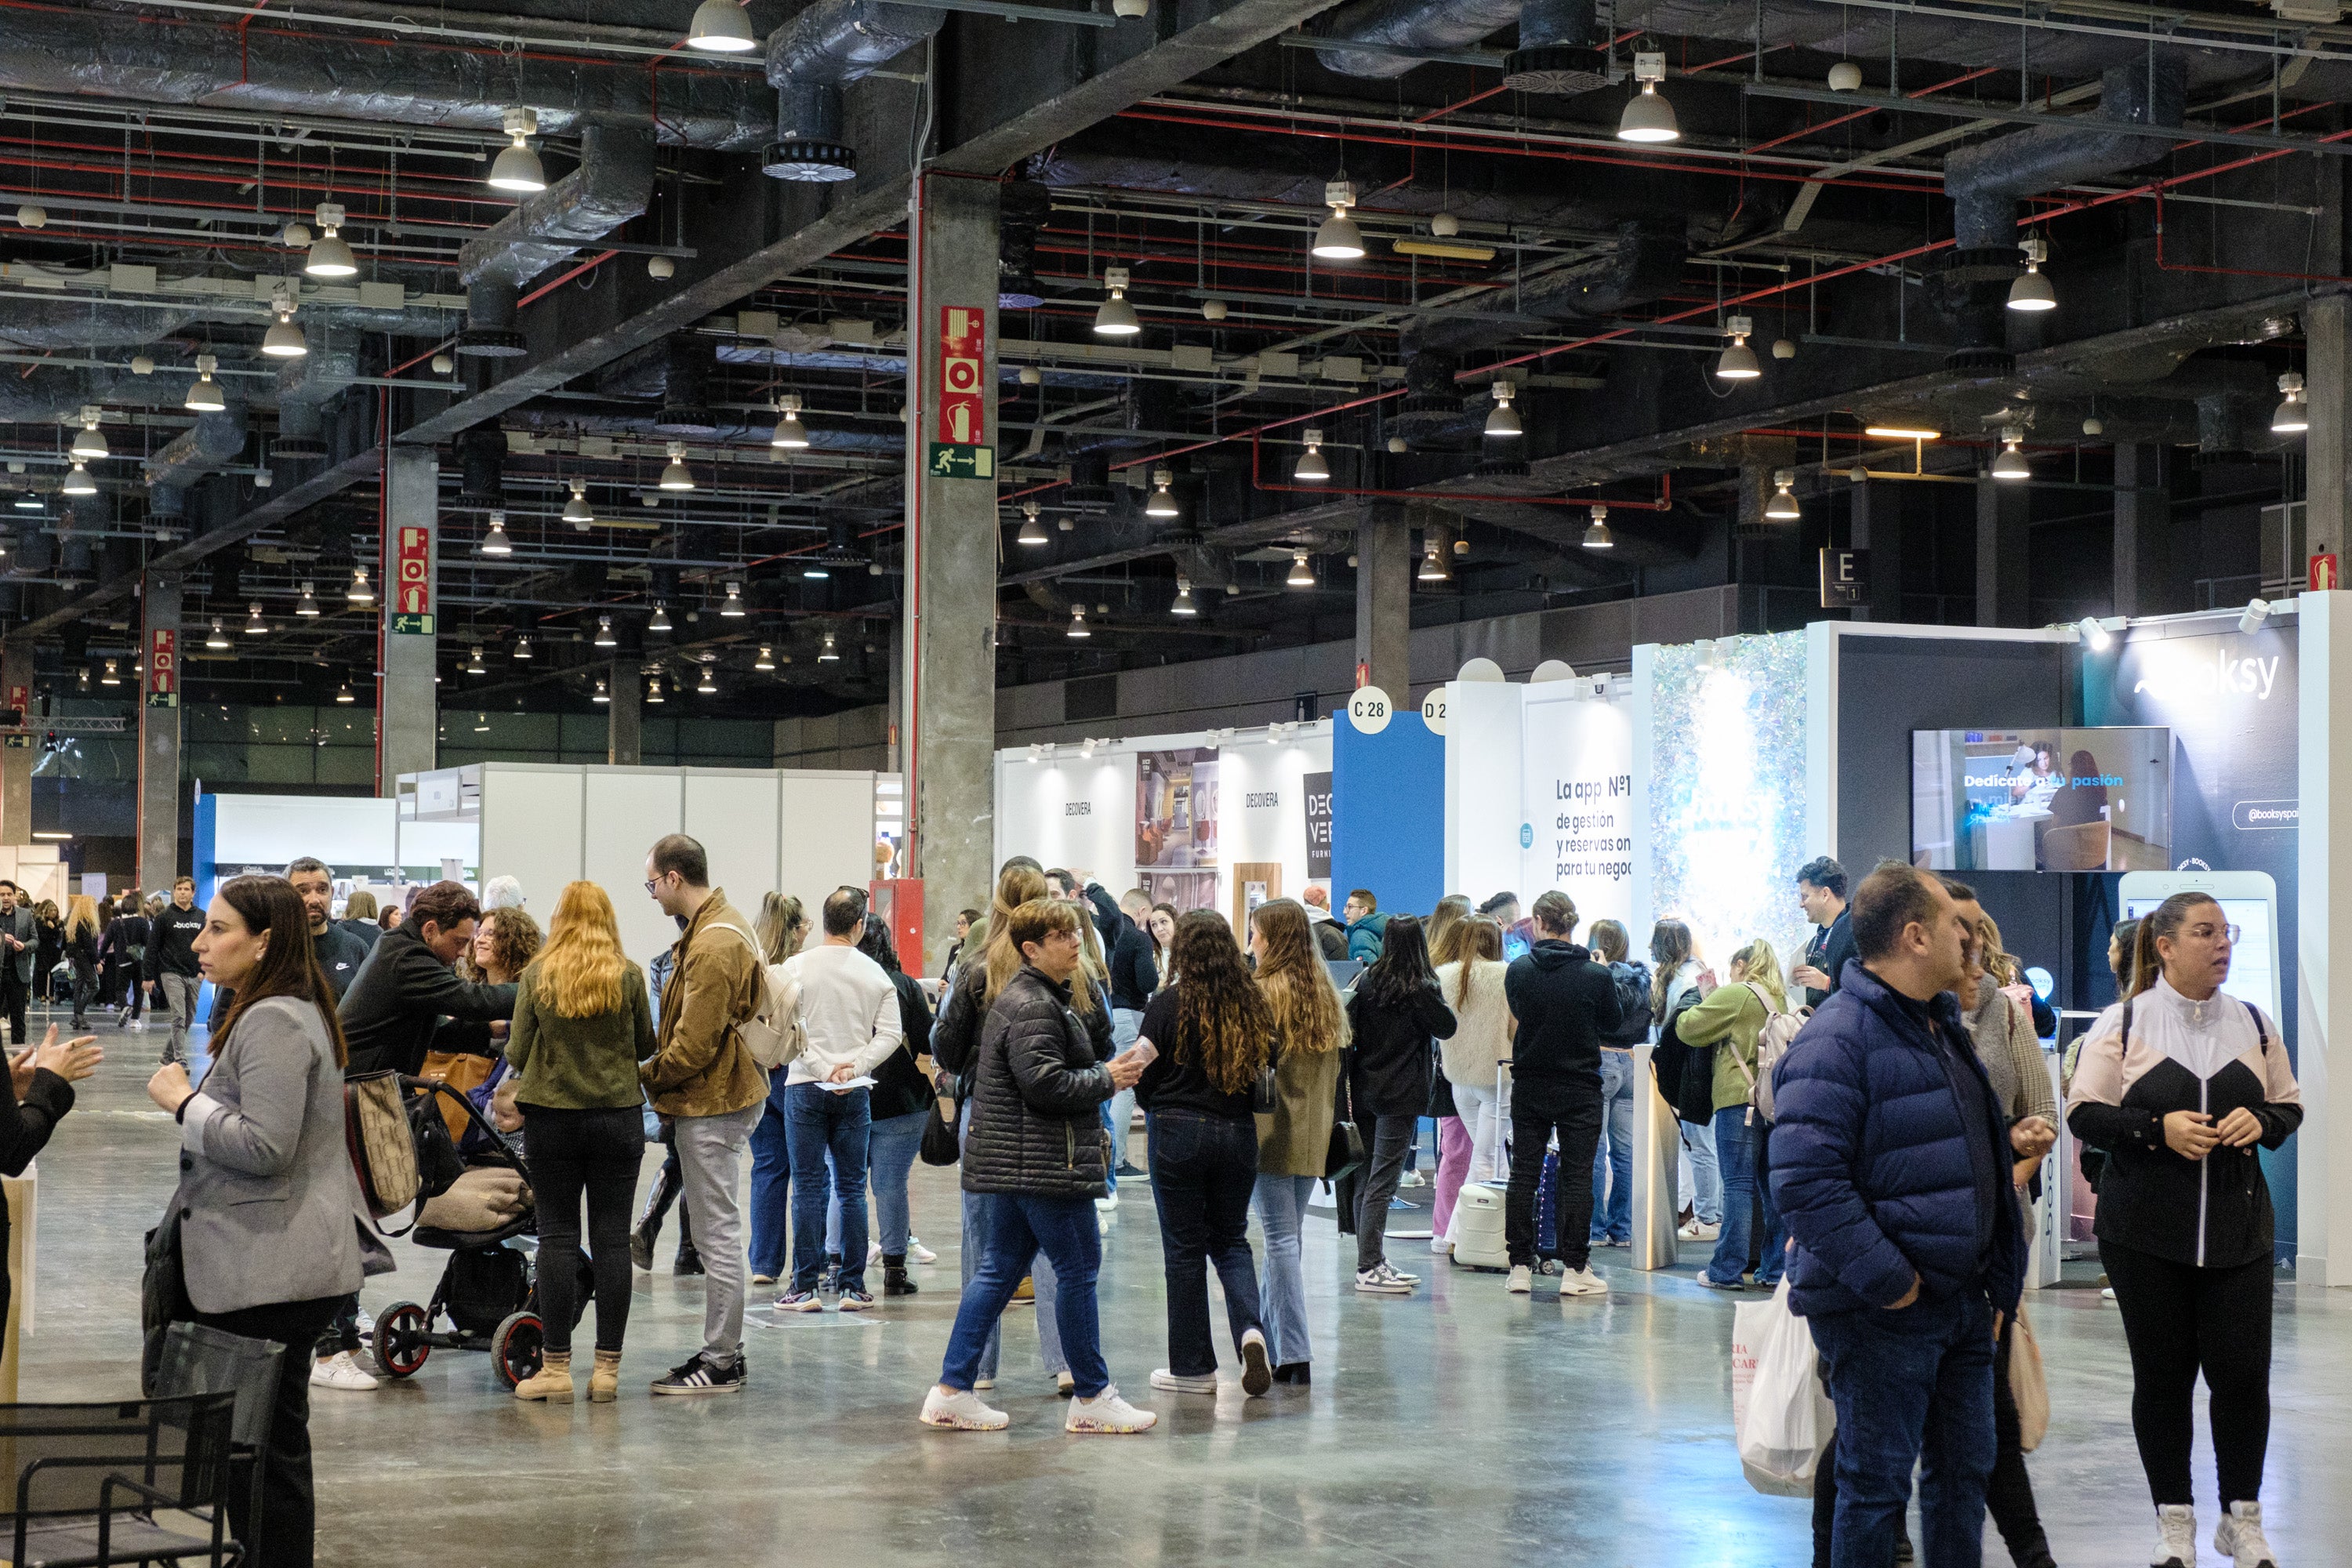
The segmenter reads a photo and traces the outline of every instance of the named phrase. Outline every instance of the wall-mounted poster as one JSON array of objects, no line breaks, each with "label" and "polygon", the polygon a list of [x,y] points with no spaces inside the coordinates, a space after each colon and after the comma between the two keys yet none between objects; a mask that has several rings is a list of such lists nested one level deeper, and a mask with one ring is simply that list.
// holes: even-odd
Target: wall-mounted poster
[{"label": "wall-mounted poster", "polygon": [[1331,874],[1332,774],[1328,770],[1306,774],[1301,782],[1307,851],[1307,873],[1309,879],[1328,879]]},{"label": "wall-mounted poster", "polygon": [[1136,864],[1138,868],[1213,868],[1218,864],[1218,752],[1212,747],[1144,752],[1137,753]]},{"label": "wall-mounted poster", "polygon": [[1168,903],[1181,914],[1195,909],[1216,909],[1218,879],[1215,871],[1164,870],[1145,869],[1139,872],[1139,885],[1154,903]]}]

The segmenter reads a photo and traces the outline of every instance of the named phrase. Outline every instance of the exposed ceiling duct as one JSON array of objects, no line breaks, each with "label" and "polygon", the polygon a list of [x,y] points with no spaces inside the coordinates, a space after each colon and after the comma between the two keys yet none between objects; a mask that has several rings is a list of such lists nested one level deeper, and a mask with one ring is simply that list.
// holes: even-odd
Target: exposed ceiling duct
[{"label": "exposed ceiling duct", "polygon": [[1352,51],[1338,47],[1317,49],[1317,58],[1326,68],[1346,76],[1376,79],[1400,77],[1423,62],[1412,57],[1413,50],[1427,53],[1466,48],[1519,19],[1522,0],[1351,0],[1328,14],[1324,34],[1338,41],[1390,46],[1388,49]]},{"label": "exposed ceiling duct", "polygon": [[842,89],[935,36],[946,22],[945,10],[894,4],[889,0],[815,0],[770,34],[766,54],[767,79],[777,89],[776,138],[767,150],[763,166],[767,174],[782,180],[835,183],[855,176],[855,153],[843,139]]},{"label": "exposed ceiling duct", "polygon": [[146,460],[143,468],[149,484],[160,490],[184,490],[201,478],[227,467],[244,456],[249,437],[248,416],[244,403],[233,401],[226,408],[199,415],[194,424]]},{"label": "exposed ceiling duct", "polygon": [[1634,220],[1620,226],[1613,244],[1590,258],[1528,277],[1514,289],[1495,291],[1465,307],[1419,319],[1410,333],[1413,347],[1462,351],[1502,342],[1525,331],[1530,321],[1585,320],[1611,316],[1659,299],[1679,285],[1689,248],[1682,226]]},{"label": "exposed ceiling duct", "polygon": [[456,346],[461,355],[511,358],[526,352],[527,344],[513,324],[520,287],[646,211],[656,174],[653,134],[643,128],[592,125],[583,132],[580,165],[543,191],[527,198],[484,234],[467,242],[459,252],[459,274],[467,289],[467,321]]}]

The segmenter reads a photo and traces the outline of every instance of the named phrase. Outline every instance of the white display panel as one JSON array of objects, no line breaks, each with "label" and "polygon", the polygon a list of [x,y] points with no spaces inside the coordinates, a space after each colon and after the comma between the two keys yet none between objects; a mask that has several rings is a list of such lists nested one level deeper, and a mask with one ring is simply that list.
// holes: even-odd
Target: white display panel
[{"label": "white display panel", "polygon": [[398,864],[430,880],[439,880],[439,868],[446,859],[454,858],[466,868],[478,866],[481,841],[480,826],[476,822],[405,822],[398,823]]},{"label": "white display panel", "polygon": [[646,857],[657,838],[682,830],[683,780],[676,770],[604,769],[587,772],[583,781],[583,848],[581,875],[602,885],[614,901],[626,952],[642,964],[676,942],[677,929],[644,891]]},{"label": "white display panel", "polygon": [[1525,700],[1530,687],[1503,682],[1457,681],[1448,684],[1445,742],[1446,824],[1445,888],[1479,902],[1504,889],[1518,892],[1524,904],[1539,889],[1524,887],[1522,826],[1531,822],[1522,804],[1520,785]]},{"label": "white display panel", "polygon": [[1306,775],[1330,770],[1330,743],[1327,735],[1271,743],[1257,740],[1230,742],[1220,750],[1221,858],[1219,910],[1231,915],[1234,865],[1273,862],[1282,866],[1281,895],[1297,899],[1306,885],[1307,849],[1304,782]]},{"label": "white display panel", "polygon": [[[563,885],[581,877],[584,825],[583,780],[578,768],[501,765],[483,769],[480,789],[480,822],[475,826],[487,858],[480,867],[481,880],[499,876],[516,877],[524,890],[526,910],[545,928]],[[457,824],[411,824],[411,827],[468,826]]]},{"label": "white display panel", "polygon": [[395,804],[385,798],[233,795],[213,795],[215,864],[240,868],[251,865],[279,871],[292,859],[310,855],[340,870],[361,869],[377,872],[396,864]]},{"label": "white display panel", "polygon": [[[997,862],[1016,854],[1029,854],[1044,866],[1087,870],[1116,892],[1134,885],[1136,858],[1137,766],[1133,753],[1123,750],[1093,757],[1058,756],[1032,761],[1024,752],[1001,752],[997,760]],[[968,902],[985,908],[989,889],[974,889]]]},{"label": "white display panel", "polygon": [[1526,688],[1521,765],[1522,821],[1526,842],[1517,889],[1526,908],[1538,892],[1556,888],[1572,899],[1580,916],[1580,937],[1596,919],[1612,919],[1625,925],[1635,948],[1646,941],[1646,931],[1635,921],[1633,877],[1633,786],[1632,713],[1626,704],[1591,697],[1585,682],[1558,681]]},{"label": "white display panel", "polygon": [[701,842],[709,859],[711,886],[726,889],[730,901],[749,918],[756,917],[762,897],[776,885],[778,837],[778,776],[772,771],[688,769],[683,781],[683,832]]},{"label": "white display panel", "polygon": [[[777,813],[779,853],[774,889],[801,899],[814,928],[823,899],[839,885],[866,887],[874,879],[875,774],[869,772],[812,770],[782,773]],[[756,916],[759,900],[757,893],[741,901],[747,915]]]}]

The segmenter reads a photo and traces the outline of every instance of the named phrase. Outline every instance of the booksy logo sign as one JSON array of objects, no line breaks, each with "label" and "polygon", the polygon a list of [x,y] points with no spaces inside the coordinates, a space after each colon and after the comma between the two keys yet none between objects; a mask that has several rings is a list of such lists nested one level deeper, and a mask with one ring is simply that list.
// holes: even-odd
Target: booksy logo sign
[{"label": "booksy logo sign", "polygon": [[2201,700],[2212,702],[2247,700],[2267,701],[2274,690],[2281,662],[2280,656],[2238,655],[2225,645],[2217,647],[2210,656],[2173,653],[2159,647],[2150,648],[2140,661],[2139,673],[2132,691],[2168,705]]}]

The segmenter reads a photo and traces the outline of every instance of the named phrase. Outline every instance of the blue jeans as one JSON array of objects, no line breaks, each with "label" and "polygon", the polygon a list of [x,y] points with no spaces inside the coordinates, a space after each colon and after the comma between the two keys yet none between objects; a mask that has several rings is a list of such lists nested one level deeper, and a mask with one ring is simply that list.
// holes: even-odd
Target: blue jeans
[{"label": "blue jeans", "polygon": [[1705,1224],[1718,1224],[1722,1215],[1722,1185],[1711,1126],[1677,1121],[1682,1142],[1693,1171],[1693,1190],[1689,1194],[1694,1218]]},{"label": "blue jeans", "polygon": [[1733,1106],[1716,1111],[1713,1131],[1723,1190],[1722,1220],[1717,1247],[1705,1271],[1709,1279],[1721,1284],[1737,1284],[1746,1266],[1750,1247],[1756,1198],[1760,1192],[1764,1230],[1754,1276],[1758,1286],[1776,1286],[1783,1271],[1785,1234],[1769,1185],[1762,1178],[1762,1163],[1769,1124],[1759,1117],[1748,1122],[1749,1107]]},{"label": "blue jeans", "polygon": [[[1000,1194],[987,1195],[984,1254],[960,1301],[940,1381],[948,1389],[970,1390],[980,1374],[982,1358],[1003,1311],[1041,1251],[1051,1261],[1059,1284],[1054,1309],[1062,1343],[1068,1352],[1076,1395],[1087,1399],[1098,1395],[1110,1382],[1100,1347],[1096,1283],[1100,1263],[1100,1237],[1092,1200]],[[1041,1291],[1038,1310],[1046,1310]]]},{"label": "blue jeans", "polygon": [[922,1131],[929,1114],[928,1110],[871,1121],[868,1148],[877,1223],[882,1253],[887,1258],[903,1258],[908,1249],[910,1224],[908,1185],[909,1173],[919,1152]]},{"label": "blue jeans", "polygon": [[749,1137],[751,1158],[749,1216],[751,1273],[771,1279],[784,1278],[790,1240],[791,1163],[785,1121],[786,1072],[781,1068],[771,1076],[769,1093],[761,1118]]},{"label": "blue jeans", "polygon": [[1170,1344],[1170,1370],[1179,1376],[1213,1375],[1218,1364],[1211,1327],[1205,1265],[1213,1264],[1223,1290],[1228,1328],[1239,1356],[1241,1342],[1249,1331],[1261,1328],[1259,1289],[1245,1228],[1257,1172],[1257,1137],[1255,1119],[1235,1120],[1178,1109],[1147,1115],[1152,1188],[1161,1231]]},{"label": "blue jeans", "polygon": [[[1118,1091],[1104,1106],[1104,1120],[1111,1136],[1111,1152],[1107,1178],[1109,1194],[1115,1196],[1118,1190],[1118,1167],[1126,1163],[1135,1103],[1133,1088]],[[1143,1013],[1130,1009],[1114,1009],[1111,1013],[1115,1050],[1123,1051],[1134,1045],[1139,1037]]]},{"label": "blue jeans", "polygon": [[1981,1561],[1987,1485],[1996,1457],[1993,1379],[1994,1335],[1991,1308],[1979,1289],[1956,1298],[1927,1298],[1900,1311],[1866,1308],[1809,1319],[1837,1414],[1835,1508],[1830,1568],[1884,1568],[1892,1556],[1918,1464],[1923,1533],[1920,1561],[1929,1568],[1977,1568]]},{"label": "blue jeans", "polygon": [[1605,1049],[1601,1052],[1603,1120],[1601,1143],[1596,1150],[1593,1164],[1594,1215],[1589,1239],[1595,1245],[1608,1240],[1621,1245],[1629,1244],[1635,1078],[1630,1051]]},{"label": "blue jeans", "polygon": [[1311,1362],[1301,1256],[1303,1219],[1318,1178],[1260,1173],[1255,1184],[1255,1199],[1264,1230],[1266,1253],[1260,1291],[1260,1310],[1274,1363],[1278,1366]]},{"label": "blue jeans", "polygon": [[817,1288],[825,1256],[824,1237],[827,1210],[826,1155],[833,1156],[831,1194],[841,1202],[841,1286],[862,1291],[868,1237],[866,1196],[870,1099],[865,1088],[838,1094],[814,1083],[801,1083],[786,1089],[786,1124],[792,1169],[793,1292],[812,1291]]},{"label": "blue jeans", "polygon": [[[1069,1367],[1062,1349],[1058,1326],[1056,1278],[1049,1259],[1042,1255],[1032,1260],[1031,1274],[1040,1353],[1046,1373],[1056,1377]],[[983,1258],[997,1198],[993,1194],[962,1192],[960,1266],[961,1286],[968,1291]],[[998,1377],[1001,1345],[1001,1324],[990,1325],[979,1364],[978,1376],[992,1382]],[[959,1120],[960,1150],[968,1143],[971,1121],[967,1104]]]}]

